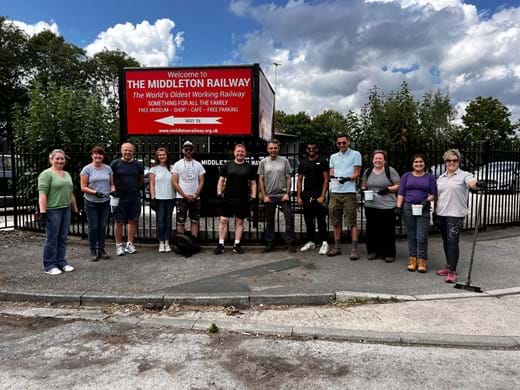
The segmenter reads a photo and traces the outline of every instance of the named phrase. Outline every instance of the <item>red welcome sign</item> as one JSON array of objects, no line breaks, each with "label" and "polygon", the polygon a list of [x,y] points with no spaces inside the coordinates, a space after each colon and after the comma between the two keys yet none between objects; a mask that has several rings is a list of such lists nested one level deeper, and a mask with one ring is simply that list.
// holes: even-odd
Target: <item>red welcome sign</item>
[{"label": "red welcome sign", "polygon": [[126,113],[126,129],[128,135],[252,135],[253,67],[223,67],[219,68],[203,67],[200,68],[128,69],[124,70],[123,106]]}]

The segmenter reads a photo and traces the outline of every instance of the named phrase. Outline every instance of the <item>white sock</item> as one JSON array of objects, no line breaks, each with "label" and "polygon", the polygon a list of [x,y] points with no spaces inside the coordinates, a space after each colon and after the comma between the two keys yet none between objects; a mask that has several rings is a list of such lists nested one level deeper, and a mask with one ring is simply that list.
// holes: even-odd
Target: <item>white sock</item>
[{"label": "white sock", "polygon": [[219,239],[219,243],[220,245],[224,245],[225,241],[226,240],[223,240]]},{"label": "white sock", "polygon": [[240,244],[240,240],[235,240],[234,242],[235,246],[236,244]]}]

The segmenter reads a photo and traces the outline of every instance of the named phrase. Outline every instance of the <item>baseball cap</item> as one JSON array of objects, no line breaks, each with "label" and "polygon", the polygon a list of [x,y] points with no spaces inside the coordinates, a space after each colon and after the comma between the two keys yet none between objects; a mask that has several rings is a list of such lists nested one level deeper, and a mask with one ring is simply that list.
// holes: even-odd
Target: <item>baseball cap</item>
[{"label": "baseball cap", "polygon": [[193,143],[190,141],[188,140],[184,142],[183,147],[183,148],[186,147],[193,147]]}]

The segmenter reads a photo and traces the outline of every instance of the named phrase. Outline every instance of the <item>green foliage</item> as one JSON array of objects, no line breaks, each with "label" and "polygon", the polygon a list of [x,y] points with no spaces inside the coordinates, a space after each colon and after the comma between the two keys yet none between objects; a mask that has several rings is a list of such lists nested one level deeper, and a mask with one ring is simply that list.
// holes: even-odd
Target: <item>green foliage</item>
[{"label": "green foliage", "polygon": [[52,83],[45,89],[37,82],[30,92],[30,103],[26,114],[18,111],[15,127],[16,143],[21,151],[38,151],[45,155],[55,148],[62,148],[68,151],[82,151],[87,150],[94,144],[98,143],[108,145],[113,144],[116,140],[108,125],[106,110],[101,103],[99,95],[91,93],[81,88],[58,86]]},{"label": "green foliage", "polygon": [[463,122],[466,127],[465,135],[468,140],[478,140],[503,141],[513,136],[516,126],[511,123],[510,118],[511,114],[508,108],[497,99],[492,97],[486,98],[479,96],[467,106],[466,113],[462,118]]},{"label": "green foliage", "polygon": [[45,30],[30,38],[27,45],[30,55],[30,64],[32,68],[32,81],[38,82],[44,87],[52,83],[59,86],[85,85],[87,78],[87,73],[85,68],[87,57],[84,50],[71,44],[65,42],[63,37],[58,36],[48,30]]},{"label": "green foliage", "polygon": [[0,138],[7,138],[8,135],[12,128],[12,123],[13,109],[15,105],[25,105],[27,102],[27,91],[25,87],[24,78],[28,70],[29,54],[27,47],[28,36],[17,27],[8,22],[5,18],[0,16]]}]

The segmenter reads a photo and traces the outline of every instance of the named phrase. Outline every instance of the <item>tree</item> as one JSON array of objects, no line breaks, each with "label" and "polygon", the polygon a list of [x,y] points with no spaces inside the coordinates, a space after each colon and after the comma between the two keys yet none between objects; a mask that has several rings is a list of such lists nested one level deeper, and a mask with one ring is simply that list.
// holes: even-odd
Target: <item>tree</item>
[{"label": "tree", "polygon": [[28,36],[21,30],[0,16],[0,138],[8,138],[12,130],[13,114],[13,109],[15,105],[23,106],[27,104],[27,94],[25,76],[28,70],[29,56],[29,52],[27,46]]},{"label": "tree", "polygon": [[297,136],[301,139],[306,138],[312,133],[311,120],[310,116],[304,112],[300,112],[296,114],[286,114],[280,115],[280,111],[277,111],[275,117],[275,131],[288,134],[292,134]]},{"label": "tree", "polygon": [[434,144],[446,139],[449,138],[455,129],[454,125],[451,122],[454,116],[454,111],[448,95],[442,95],[438,89],[435,93],[428,91],[425,93],[418,107],[419,112],[418,112],[421,130],[424,138]]},{"label": "tree", "polygon": [[86,87],[87,75],[86,69],[87,57],[84,50],[71,44],[65,42],[63,37],[58,36],[48,30],[45,30],[31,37],[28,42],[28,49],[30,54],[32,73],[31,77],[32,81],[38,81],[43,88],[52,83],[58,86],[67,86],[74,85],[85,88]]},{"label": "tree", "polygon": [[376,87],[370,90],[367,104],[363,108],[361,114],[361,132],[360,137],[361,143],[368,150],[379,148],[387,149],[391,148],[395,149],[398,144],[408,150],[416,148],[421,142],[423,138],[420,131],[418,116],[417,103],[410,92],[407,83],[403,82],[398,92],[392,92],[387,96],[382,95]]},{"label": "tree", "polygon": [[466,107],[466,114],[461,118],[466,128],[467,136],[474,140],[479,140],[502,141],[507,139],[513,136],[515,131],[516,126],[511,123],[510,118],[511,114],[508,108],[497,99],[492,97],[483,97],[479,96]]},{"label": "tree", "polygon": [[140,67],[140,63],[122,51],[111,51],[105,50],[105,51],[97,53],[87,62],[86,66],[88,77],[89,88],[100,94],[103,104],[107,107],[109,115],[107,119],[114,133],[119,133],[119,78],[123,69],[127,67]]},{"label": "tree", "polygon": [[116,136],[108,125],[106,108],[102,105],[100,96],[89,92],[82,88],[58,86],[53,83],[49,84],[47,88],[43,88],[40,83],[36,82],[30,93],[30,101],[27,113],[18,110],[15,126],[15,133],[17,146],[20,151],[38,151],[44,155],[48,154],[53,148],[62,148],[67,151],[88,151],[92,145],[97,143],[110,145],[116,142]]}]

